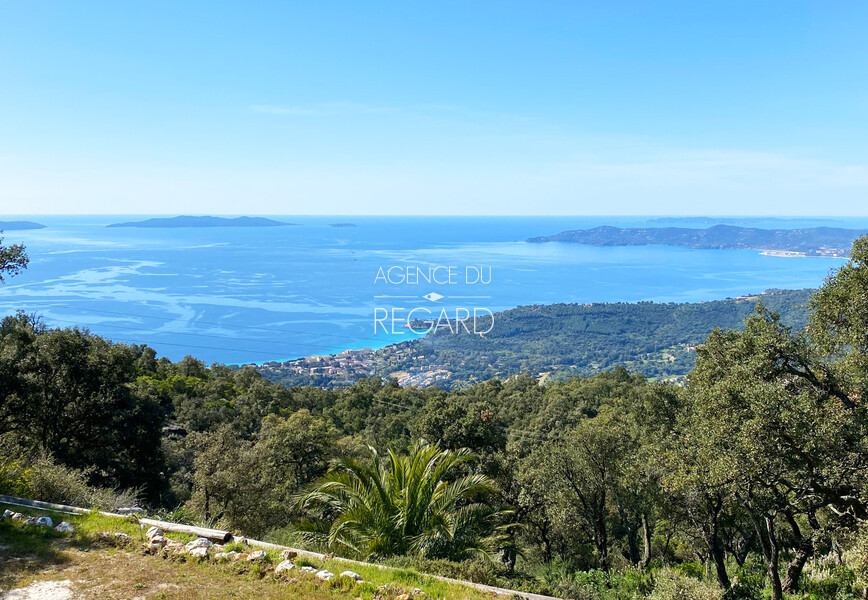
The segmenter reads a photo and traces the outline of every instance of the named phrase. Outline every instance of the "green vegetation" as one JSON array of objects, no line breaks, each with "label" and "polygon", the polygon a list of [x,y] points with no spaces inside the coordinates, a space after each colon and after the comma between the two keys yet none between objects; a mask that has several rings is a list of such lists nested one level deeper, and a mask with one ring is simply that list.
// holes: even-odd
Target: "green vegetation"
[{"label": "green vegetation", "polygon": [[251,535],[507,587],[573,598],[612,600],[643,598],[848,599],[862,597],[868,587],[868,412],[868,238],[858,239],[850,260],[811,297],[808,322],[790,327],[768,306],[781,295],[768,294],[739,330],[715,329],[696,349],[696,363],[684,386],[655,382],[621,367],[587,378],[540,381],[528,374],[482,382],[451,391],[405,387],[378,378],[364,379],[344,389],[289,388],[267,381],[253,368],[207,367],[190,357],[176,363],[156,358],[147,347],[113,344],[82,330],[49,330],[22,313],[0,323],[0,428],[4,447],[0,460],[0,491],[40,488],[45,501],[82,493],[80,485],[63,486],[56,476],[35,476],[34,471],[49,469],[91,486],[135,488],[149,507]]},{"label": "green vegetation", "polygon": [[389,451],[387,464],[371,447],[371,460],[364,462],[348,458],[338,459],[329,473],[315,484],[301,499],[302,508],[317,517],[306,529],[314,540],[322,540],[326,546],[346,556],[356,555],[365,558],[411,554],[431,558],[443,557],[462,558],[473,550],[493,550],[496,543],[494,539],[481,539],[488,528],[486,522],[496,517],[486,500],[497,490],[492,481],[482,473],[461,474],[461,470],[475,458],[467,449],[441,451],[438,447],[419,443],[406,456]]},{"label": "green vegetation", "polygon": [[[333,387],[351,384],[364,377],[427,371],[446,370],[450,375],[436,380],[437,386],[458,390],[468,384],[526,373],[545,376],[547,382],[578,376],[587,377],[621,366],[652,379],[683,379],[693,367],[696,355],[695,350],[715,328],[741,329],[745,318],[752,313],[758,302],[782,316],[783,323],[796,328],[803,328],[808,318],[807,304],[812,290],[770,290],[757,296],[696,303],[634,303],[560,304],[520,307],[497,313],[492,331],[484,336],[469,334],[461,330],[457,335],[444,328],[424,338],[372,351],[357,351],[352,355],[365,365],[344,375],[334,375],[326,367],[337,366],[344,358],[340,356],[314,361],[301,359],[284,363],[267,363],[259,368],[268,379],[289,385],[313,385]],[[488,329],[488,323],[482,318],[479,329]],[[320,374],[310,375],[311,367]],[[411,378],[407,382],[427,381]]]},{"label": "green vegetation", "polygon": [[0,283],[4,282],[4,276],[14,276],[27,267],[29,260],[23,245],[19,244],[8,246],[2,244],[3,238],[0,236]]},{"label": "green vegetation", "polygon": [[[0,555],[0,589],[4,590],[13,585],[20,587],[39,580],[64,578],[75,582],[75,587],[87,597],[128,599],[131,595],[165,599],[201,598],[218,598],[233,597],[271,599],[306,598],[327,599],[335,597],[392,600],[417,588],[422,592],[414,595],[421,600],[440,598],[461,598],[480,600],[490,596],[466,586],[437,580],[411,569],[385,569],[348,563],[339,559],[321,560],[306,557],[293,560],[298,564],[328,570],[337,574],[349,569],[362,576],[364,583],[356,584],[340,576],[329,582],[319,580],[312,574],[293,569],[290,577],[274,573],[274,567],[281,562],[278,551],[267,550],[265,559],[253,565],[233,562],[219,564],[196,560],[182,555],[164,558],[142,554],[146,531],[133,520],[102,516],[97,513],[70,515],[0,503],[0,511],[9,509],[35,516],[49,516],[57,522],[61,518],[75,527],[72,534],[61,534],[50,528],[31,525],[11,519],[0,519],[0,537],[4,546]],[[184,534],[169,533],[169,537],[175,541],[186,542],[193,538]],[[131,536],[131,544],[116,540],[113,533],[123,533]],[[252,550],[232,543],[222,550]]]}]

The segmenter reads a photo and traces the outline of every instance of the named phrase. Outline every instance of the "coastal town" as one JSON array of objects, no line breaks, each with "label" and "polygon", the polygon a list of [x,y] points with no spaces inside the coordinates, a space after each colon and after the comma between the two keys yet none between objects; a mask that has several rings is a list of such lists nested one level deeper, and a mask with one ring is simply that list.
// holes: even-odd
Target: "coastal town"
[{"label": "coastal town", "polygon": [[426,387],[449,380],[452,373],[442,365],[430,361],[431,357],[419,346],[407,344],[395,344],[376,350],[369,348],[354,350],[346,350],[336,354],[323,355],[306,357],[284,362],[271,362],[260,365],[259,369],[266,376],[278,377],[295,376],[302,380],[313,381],[328,381],[331,387],[339,387],[348,386],[365,377],[378,376],[396,380],[402,387],[411,385]]}]

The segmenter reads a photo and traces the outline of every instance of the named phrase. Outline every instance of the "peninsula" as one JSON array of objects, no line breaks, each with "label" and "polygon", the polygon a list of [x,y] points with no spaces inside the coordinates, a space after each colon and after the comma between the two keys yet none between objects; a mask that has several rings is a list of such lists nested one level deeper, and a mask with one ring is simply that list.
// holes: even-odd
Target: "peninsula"
[{"label": "peninsula", "polygon": [[107,225],[107,227],[159,228],[202,228],[235,227],[271,227],[296,225],[292,223],[278,221],[262,217],[248,217],[244,216],[232,218],[208,216],[180,216],[171,218],[153,218],[141,221],[124,222]]},{"label": "peninsula", "polygon": [[746,249],[761,250],[771,254],[808,256],[847,257],[853,241],[867,231],[828,227],[819,227],[799,229],[762,229],[720,224],[704,229],[671,227],[623,228],[601,226],[590,229],[565,231],[554,235],[528,238],[530,243],[562,242],[601,246],[669,245],[700,249]]},{"label": "peninsula", "polygon": [[265,377],[289,386],[310,385],[332,388],[348,386],[366,377],[383,377],[397,380],[400,385],[433,386],[452,389],[493,378],[505,379],[523,373],[531,373],[541,379],[555,381],[574,376],[592,376],[620,365],[654,380],[679,382],[693,367],[696,347],[716,328],[743,329],[743,320],[754,311],[758,302],[780,315],[785,324],[801,329],[807,322],[806,304],[813,290],[768,290],[763,293],[722,300],[693,303],[662,303],[652,302],[532,305],[518,307],[495,314],[496,326],[484,337],[455,329],[456,333],[443,329],[420,338],[376,349],[349,350],[336,354],[260,364],[256,367]]}]

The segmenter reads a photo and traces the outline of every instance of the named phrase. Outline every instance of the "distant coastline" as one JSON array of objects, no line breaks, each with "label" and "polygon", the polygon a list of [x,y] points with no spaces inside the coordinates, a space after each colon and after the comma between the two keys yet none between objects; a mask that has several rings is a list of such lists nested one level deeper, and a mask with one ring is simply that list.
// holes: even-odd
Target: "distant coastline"
[{"label": "distant coastline", "polygon": [[128,227],[133,228],[195,228],[234,227],[264,227],[293,226],[293,223],[278,221],[262,217],[240,217],[232,218],[208,216],[180,216],[169,218],[153,218],[141,221],[115,223],[106,226],[112,228]]},{"label": "distant coastline", "polygon": [[[660,223],[685,225],[704,226],[708,227],[721,224],[749,227],[751,223],[754,223],[759,220],[784,224],[802,221],[805,218],[793,217],[724,217],[690,216],[673,217],[658,217],[649,219],[648,223]],[[814,217],[809,220],[816,222],[832,222],[831,218],[822,218]]]},{"label": "distant coastline", "polygon": [[[375,346],[368,344],[289,360],[275,360],[253,363],[266,378],[291,386],[306,385],[345,387],[365,377],[384,377],[397,380],[401,386],[413,385],[424,387],[435,385],[449,389],[456,385],[498,377],[505,378],[524,372],[534,373],[541,379],[557,379],[573,375],[588,376],[622,365],[658,380],[682,379],[693,366],[696,348],[715,327],[739,329],[758,301],[779,314],[789,326],[803,327],[807,320],[806,304],[813,290],[770,289],[760,293],[703,302],[647,302],[558,303],[520,306],[495,313],[497,327],[485,337],[443,329],[407,340]],[[543,345],[535,344],[540,338],[548,341]]]},{"label": "distant coastline", "polygon": [[817,256],[831,258],[847,258],[853,240],[867,232],[862,230],[827,227],[818,227],[798,229],[764,229],[734,226],[722,224],[703,229],[671,227],[625,228],[601,226],[590,229],[564,231],[554,235],[534,237],[527,239],[531,243],[561,242],[600,246],[627,246],[660,245],[677,246],[698,249],[742,249],[759,250],[763,255],[792,257],[797,256]]}]

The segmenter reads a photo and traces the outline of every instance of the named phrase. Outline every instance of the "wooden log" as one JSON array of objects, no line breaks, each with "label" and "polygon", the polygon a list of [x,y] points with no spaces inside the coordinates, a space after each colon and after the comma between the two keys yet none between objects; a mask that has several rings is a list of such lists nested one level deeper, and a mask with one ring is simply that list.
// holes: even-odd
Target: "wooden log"
[{"label": "wooden log", "polygon": [[[159,527],[165,531],[188,534],[223,543],[227,541],[232,537],[230,532],[226,531],[185,525],[145,518],[136,519],[140,524]],[[0,502],[20,506],[62,512],[69,514],[88,514],[90,510],[83,508],[4,495],[0,495]],[[132,516],[103,511],[97,511],[104,516],[123,518],[129,518]]]},{"label": "wooden log", "polygon": [[184,533],[204,538],[221,543],[228,542],[233,535],[228,531],[219,530],[178,524],[146,518],[139,518],[138,521],[141,525],[154,526],[167,531],[180,533]]},{"label": "wooden log", "polygon": [[[222,543],[226,543],[232,539],[231,532],[184,525],[139,517],[138,522],[143,525],[159,527],[165,531],[184,533],[202,537]],[[429,574],[422,576],[446,582],[474,588],[481,591],[503,596],[515,596],[530,600],[560,600],[550,596],[496,587]],[[65,512],[72,514],[83,514],[91,512],[87,509],[8,496],[0,495],[0,502],[16,505]],[[252,539],[246,539],[250,545],[273,550],[282,550],[286,549],[294,551],[300,556],[305,556],[323,561],[327,560],[326,555],[318,553]],[[335,557],[331,560],[347,564],[374,567],[384,570],[396,570],[395,567]],[[130,516],[100,511],[101,515],[123,518]]]},{"label": "wooden log", "polygon": [[0,502],[7,504],[25,507],[39,508],[40,509],[66,513],[67,514],[85,514],[91,512],[86,509],[59,504],[51,503],[4,495],[0,494]]}]

